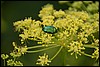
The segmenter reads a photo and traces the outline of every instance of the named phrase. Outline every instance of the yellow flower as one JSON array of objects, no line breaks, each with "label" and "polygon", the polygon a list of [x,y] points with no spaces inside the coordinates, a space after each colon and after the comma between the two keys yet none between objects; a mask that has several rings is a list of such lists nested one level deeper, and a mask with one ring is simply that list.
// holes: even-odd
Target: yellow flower
[{"label": "yellow flower", "polygon": [[98,59],[99,57],[99,49],[97,48],[92,55],[92,58],[94,58]]},{"label": "yellow flower", "polygon": [[[52,4],[48,4],[43,7],[42,6],[42,10],[40,10],[39,14],[40,20],[33,20],[30,18],[20,21],[15,22],[14,25],[16,27],[15,29],[19,32],[20,32],[19,36],[21,37],[21,43],[22,45],[25,41],[26,40],[31,40],[38,41],[38,44],[40,44],[44,46],[47,46],[51,44],[58,44],[62,46],[66,47],[68,43],[68,50],[69,48],[68,52],[72,52],[71,55],[74,53],[76,54],[74,55],[78,54],[81,55],[81,51],[86,49],[85,48],[84,45],[86,45],[90,42],[89,37],[94,34],[98,32],[99,30],[99,13],[95,13],[95,11],[93,14],[86,12],[88,11],[85,7],[85,11],[81,9],[83,3],[84,2],[79,1],[79,2],[74,1],[76,2],[73,2],[72,6],[71,6],[73,10],[74,8],[78,11],[66,10],[64,10],[64,11],[60,9],[61,10],[56,10],[54,9]],[[53,26],[57,29],[57,33],[53,34],[50,34],[43,31],[43,27],[45,27],[46,26]],[[48,63],[49,59],[48,61],[48,55],[44,54],[44,56],[39,56],[40,59],[38,59],[39,63],[36,64],[41,64],[42,66],[44,65],[48,65],[47,61]],[[20,48],[16,46],[14,46],[16,50],[19,50],[17,51],[22,53],[20,54],[24,54],[27,50],[27,47],[20,47]],[[92,45],[95,44],[97,44],[93,46],[97,46],[98,48],[98,40],[92,40],[96,42],[93,43],[92,41]],[[93,2],[89,2],[87,3],[91,3]],[[42,58],[46,58],[45,60]],[[80,6],[76,5],[79,4]],[[78,10],[76,9],[80,9],[81,10]],[[99,4],[97,3],[96,3],[97,5]],[[69,6],[68,10],[70,8]],[[68,3],[70,3],[69,1]],[[97,9],[96,10],[97,12]]]},{"label": "yellow flower", "polygon": [[60,10],[58,11],[54,11],[54,16],[58,18],[61,17],[65,16],[66,15],[64,11]]},{"label": "yellow flower", "polygon": [[15,61],[14,64],[14,66],[23,66],[23,64],[19,61]]},{"label": "yellow flower", "polygon": [[13,66],[14,62],[14,60],[13,59],[9,59],[8,61],[7,59],[7,65],[9,66]]},{"label": "yellow flower", "polygon": [[23,54],[25,54],[28,48],[26,47],[28,46],[19,46],[14,42],[12,43],[14,47],[14,50],[9,54],[14,57],[19,57]]},{"label": "yellow flower", "polygon": [[4,60],[8,58],[10,56],[6,54],[1,54],[1,58]]},{"label": "yellow flower", "polygon": [[79,42],[75,41],[77,42],[72,41],[72,43],[69,43],[71,44],[67,47],[69,48],[68,52],[72,52],[71,55],[73,55],[75,53],[76,56],[75,56],[77,60],[77,54],[81,55],[80,51],[81,53],[82,50],[86,50],[85,49],[83,46],[82,42],[81,41]]},{"label": "yellow flower", "polygon": [[52,61],[48,60],[48,54],[47,56],[45,52],[43,56],[39,56],[39,58],[40,59],[36,60],[40,62],[35,63],[43,66],[46,65],[50,65],[47,63]]}]

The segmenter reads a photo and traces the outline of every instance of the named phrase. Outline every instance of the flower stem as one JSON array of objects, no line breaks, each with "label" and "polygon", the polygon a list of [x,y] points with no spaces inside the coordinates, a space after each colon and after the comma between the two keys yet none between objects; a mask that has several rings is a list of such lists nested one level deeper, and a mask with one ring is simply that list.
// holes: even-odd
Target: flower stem
[{"label": "flower stem", "polygon": [[45,46],[40,45],[36,46],[28,47],[28,49],[36,48],[43,47],[48,47],[53,46],[55,45],[51,45]]},{"label": "flower stem", "polygon": [[43,47],[45,46],[39,45],[37,46],[28,47],[28,49],[36,48]]},{"label": "flower stem", "polygon": [[83,52],[79,52],[82,54],[86,56],[90,57],[92,56]]},{"label": "flower stem", "polygon": [[90,45],[83,45],[84,47],[93,48],[98,48],[98,47]]},{"label": "flower stem", "polygon": [[64,46],[61,46],[57,53],[49,60],[53,60],[59,53],[63,47]]},{"label": "flower stem", "polygon": [[4,60],[4,67],[5,65],[5,58]]},{"label": "flower stem", "polygon": [[61,45],[57,45],[55,46],[54,46],[46,48],[40,50],[32,51],[25,51],[28,53],[33,53],[42,51],[47,50],[51,48],[57,47]]}]

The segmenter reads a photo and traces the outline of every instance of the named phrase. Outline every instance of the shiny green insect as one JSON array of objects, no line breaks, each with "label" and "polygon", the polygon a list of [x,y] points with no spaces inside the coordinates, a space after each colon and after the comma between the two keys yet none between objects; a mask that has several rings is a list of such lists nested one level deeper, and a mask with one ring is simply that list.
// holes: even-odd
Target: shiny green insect
[{"label": "shiny green insect", "polygon": [[53,26],[45,26],[45,28],[44,26],[42,30],[44,31],[44,32],[53,34],[57,32],[57,29]]}]

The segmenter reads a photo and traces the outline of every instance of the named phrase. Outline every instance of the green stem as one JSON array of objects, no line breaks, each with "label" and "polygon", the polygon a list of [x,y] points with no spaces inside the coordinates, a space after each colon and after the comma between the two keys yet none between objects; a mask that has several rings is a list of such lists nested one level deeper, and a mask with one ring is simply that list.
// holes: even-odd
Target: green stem
[{"label": "green stem", "polygon": [[[28,49],[37,48],[42,47],[46,47],[41,45],[36,46],[28,47]],[[53,45],[48,45],[47,48],[48,47],[51,46],[55,46]]]},{"label": "green stem", "polygon": [[86,56],[90,57],[92,56],[83,52],[79,52],[82,54]]},{"label": "green stem", "polygon": [[61,46],[57,53],[50,59],[52,61],[59,53],[63,47],[64,46]]},{"label": "green stem", "polygon": [[98,48],[98,47],[90,45],[83,45],[84,47],[93,48]]},{"label": "green stem", "polygon": [[14,57],[14,62],[16,59],[16,57]]},{"label": "green stem", "polygon": [[61,45],[55,45],[57,46],[48,47],[50,48],[45,48],[40,50],[32,51],[25,51],[28,53],[33,53],[42,51],[47,50],[51,48],[57,47]]},{"label": "green stem", "polygon": [[5,65],[5,58],[4,60],[4,67]]},{"label": "green stem", "polygon": [[28,49],[36,48],[43,47],[45,46],[39,45],[37,46],[28,47]]}]

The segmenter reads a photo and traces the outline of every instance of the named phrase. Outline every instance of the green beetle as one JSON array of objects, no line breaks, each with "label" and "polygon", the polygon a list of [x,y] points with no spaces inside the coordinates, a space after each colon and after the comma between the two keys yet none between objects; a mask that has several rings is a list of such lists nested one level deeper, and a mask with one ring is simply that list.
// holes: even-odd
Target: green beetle
[{"label": "green beetle", "polygon": [[53,34],[57,32],[57,29],[53,26],[45,26],[45,28],[44,26],[42,30],[44,31],[44,32]]}]

